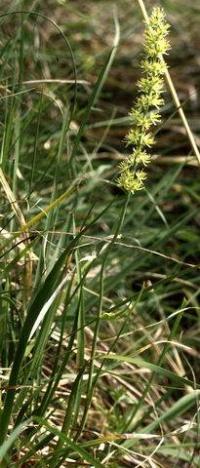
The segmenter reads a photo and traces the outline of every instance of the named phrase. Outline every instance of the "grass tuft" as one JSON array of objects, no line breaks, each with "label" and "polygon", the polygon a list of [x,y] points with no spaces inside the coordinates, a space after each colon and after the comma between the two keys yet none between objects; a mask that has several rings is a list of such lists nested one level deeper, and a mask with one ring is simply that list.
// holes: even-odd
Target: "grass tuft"
[{"label": "grass tuft", "polygon": [[[139,60],[144,46],[142,13],[149,29],[149,16],[143,1],[121,0],[109,2],[72,2],[31,0],[28,5],[23,1],[2,2],[0,40],[0,92],[1,122],[0,183],[1,191],[0,234],[1,238],[0,335],[1,394],[0,415],[0,466],[24,468],[30,466],[55,468],[59,467],[82,466],[119,468],[124,467],[199,466],[199,396],[200,392],[199,371],[199,252],[199,184],[197,179],[199,144],[198,58],[199,54],[197,7],[182,0],[162,2],[170,28],[171,51],[168,57],[170,76],[162,60]],[[137,129],[145,125],[146,145],[150,126],[159,123],[153,157],[145,148],[135,148],[138,164],[146,166],[151,162],[145,188],[133,194],[124,192],[116,182],[118,167],[128,160],[123,142],[134,120]],[[159,78],[165,76],[169,92],[164,103],[159,95],[154,96],[154,108],[162,106],[162,124],[155,110],[151,116],[141,114],[136,106],[130,117],[129,108],[138,92],[137,84],[140,75],[139,62],[146,76],[139,81],[140,103],[144,107],[152,87],[145,77],[159,72]],[[148,53],[155,54],[147,32]],[[139,167],[141,182],[145,179],[144,171]]]}]

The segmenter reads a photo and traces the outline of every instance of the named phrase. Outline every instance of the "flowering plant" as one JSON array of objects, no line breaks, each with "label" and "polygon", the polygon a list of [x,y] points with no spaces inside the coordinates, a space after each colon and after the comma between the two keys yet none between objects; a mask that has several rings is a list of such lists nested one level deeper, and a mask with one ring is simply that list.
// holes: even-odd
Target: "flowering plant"
[{"label": "flowering plant", "polygon": [[143,188],[147,175],[141,166],[147,166],[151,161],[151,156],[147,149],[151,148],[155,142],[154,136],[150,128],[161,122],[160,108],[164,103],[162,96],[164,85],[164,80],[163,75],[165,74],[166,66],[163,56],[167,53],[170,47],[169,43],[166,37],[169,30],[169,26],[166,21],[164,11],[159,7],[154,7],[149,21],[146,25],[144,40],[144,48],[145,58],[141,61],[141,65],[143,76],[139,81],[137,85],[139,93],[134,108],[130,111],[130,116],[133,127],[128,134],[126,138],[127,144],[133,146],[133,152],[125,159],[121,163],[119,167],[120,171],[120,175],[118,179],[118,185],[122,188],[132,193]]}]

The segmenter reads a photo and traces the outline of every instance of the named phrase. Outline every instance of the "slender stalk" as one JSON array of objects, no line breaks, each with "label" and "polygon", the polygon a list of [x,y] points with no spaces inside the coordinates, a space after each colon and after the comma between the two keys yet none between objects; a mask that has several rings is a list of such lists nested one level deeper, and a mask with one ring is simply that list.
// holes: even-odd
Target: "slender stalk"
[{"label": "slender stalk", "polygon": [[[175,105],[179,114],[183,124],[192,148],[197,159],[199,164],[200,164],[200,153],[198,148],[193,134],[188,123],[186,116],[183,109],[175,88],[172,79],[168,70],[166,66],[166,70],[164,75]],[[142,13],[144,18],[147,23],[149,23],[149,16],[147,12],[145,4],[143,0],[137,0]],[[162,56],[162,60],[164,63],[164,59]]]}]

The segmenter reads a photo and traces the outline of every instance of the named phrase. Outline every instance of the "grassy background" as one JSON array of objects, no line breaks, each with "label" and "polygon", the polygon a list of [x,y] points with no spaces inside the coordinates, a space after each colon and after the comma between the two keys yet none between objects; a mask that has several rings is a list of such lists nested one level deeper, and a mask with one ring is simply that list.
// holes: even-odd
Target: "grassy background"
[{"label": "grassy background", "polygon": [[[136,95],[136,82],[140,74],[138,66],[142,50],[143,21],[136,1],[49,1],[18,1],[2,2],[0,42],[1,114],[0,136],[1,142],[1,316],[1,387],[0,452],[1,466],[37,467],[82,466],[134,467],[199,466],[199,427],[198,414],[199,380],[199,201],[198,165],[171,97],[167,90],[162,125],[157,130],[157,143],[145,191],[129,197],[116,187],[117,165],[126,152],[124,139],[129,127],[128,113]],[[182,0],[158,2],[165,8],[171,27],[170,37],[172,48],[168,61],[172,77],[196,140],[199,145],[199,7]],[[148,9],[155,4],[147,1]]]}]

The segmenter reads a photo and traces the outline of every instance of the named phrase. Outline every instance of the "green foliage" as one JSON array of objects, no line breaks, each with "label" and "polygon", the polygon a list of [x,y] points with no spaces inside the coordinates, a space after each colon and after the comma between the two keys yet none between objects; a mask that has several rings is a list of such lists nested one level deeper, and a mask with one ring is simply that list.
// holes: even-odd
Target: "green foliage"
[{"label": "green foliage", "polygon": [[[110,2],[78,2],[30,1],[28,6],[21,0],[2,4],[0,38],[1,114],[0,136],[1,148],[0,182],[1,186],[0,331],[1,396],[0,405],[0,466],[4,468],[92,466],[114,468],[129,466],[199,466],[199,309],[199,188],[196,163],[188,148],[187,138],[177,132],[182,128],[170,99],[165,109],[167,117],[157,151],[162,156],[155,159],[151,154],[154,137],[152,131],[160,122],[160,108],[165,104],[162,96],[165,65],[153,50],[151,37],[157,42],[162,38],[162,52],[168,48],[167,37],[168,28],[162,10],[154,8],[150,27],[146,26],[145,41],[151,58],[143,58],[141,65],[143,75],[134,91],[131,78],[138,75],[137,54],[143,47],[140,31],[141,17],[132,0],[118,0],[118,13],[112,18]],[[130,123],[132,127],[128,137],[136,147],[126,160],[121,153],[120,141],[127,132]],[[172,20],[190,31],[181,11],[165,2],[167,12],[175,12]],[[178,27],[171,30],[181,49],[172,48],[172,61],[180,57],[184,38]],[[199,108],[188,104],[192,127],[199,132]],[[129,193],[135,185],[135,197],[120,190],[115,182],[119,161],[123,186]],[[189,75],[187,60],[180,60],[179,82]],[[147,176],[145,170],[152,163],[151,188],[142,190]],[[135,91],[139,94],[133,109],[128,117],[130,99]],[[194,62],[191,66],[192,83],[199,82]],[[187,11],[194,22],[193,9],[186,4]],[[15,9],[28,8],[28,12],[13,13]]]}]

